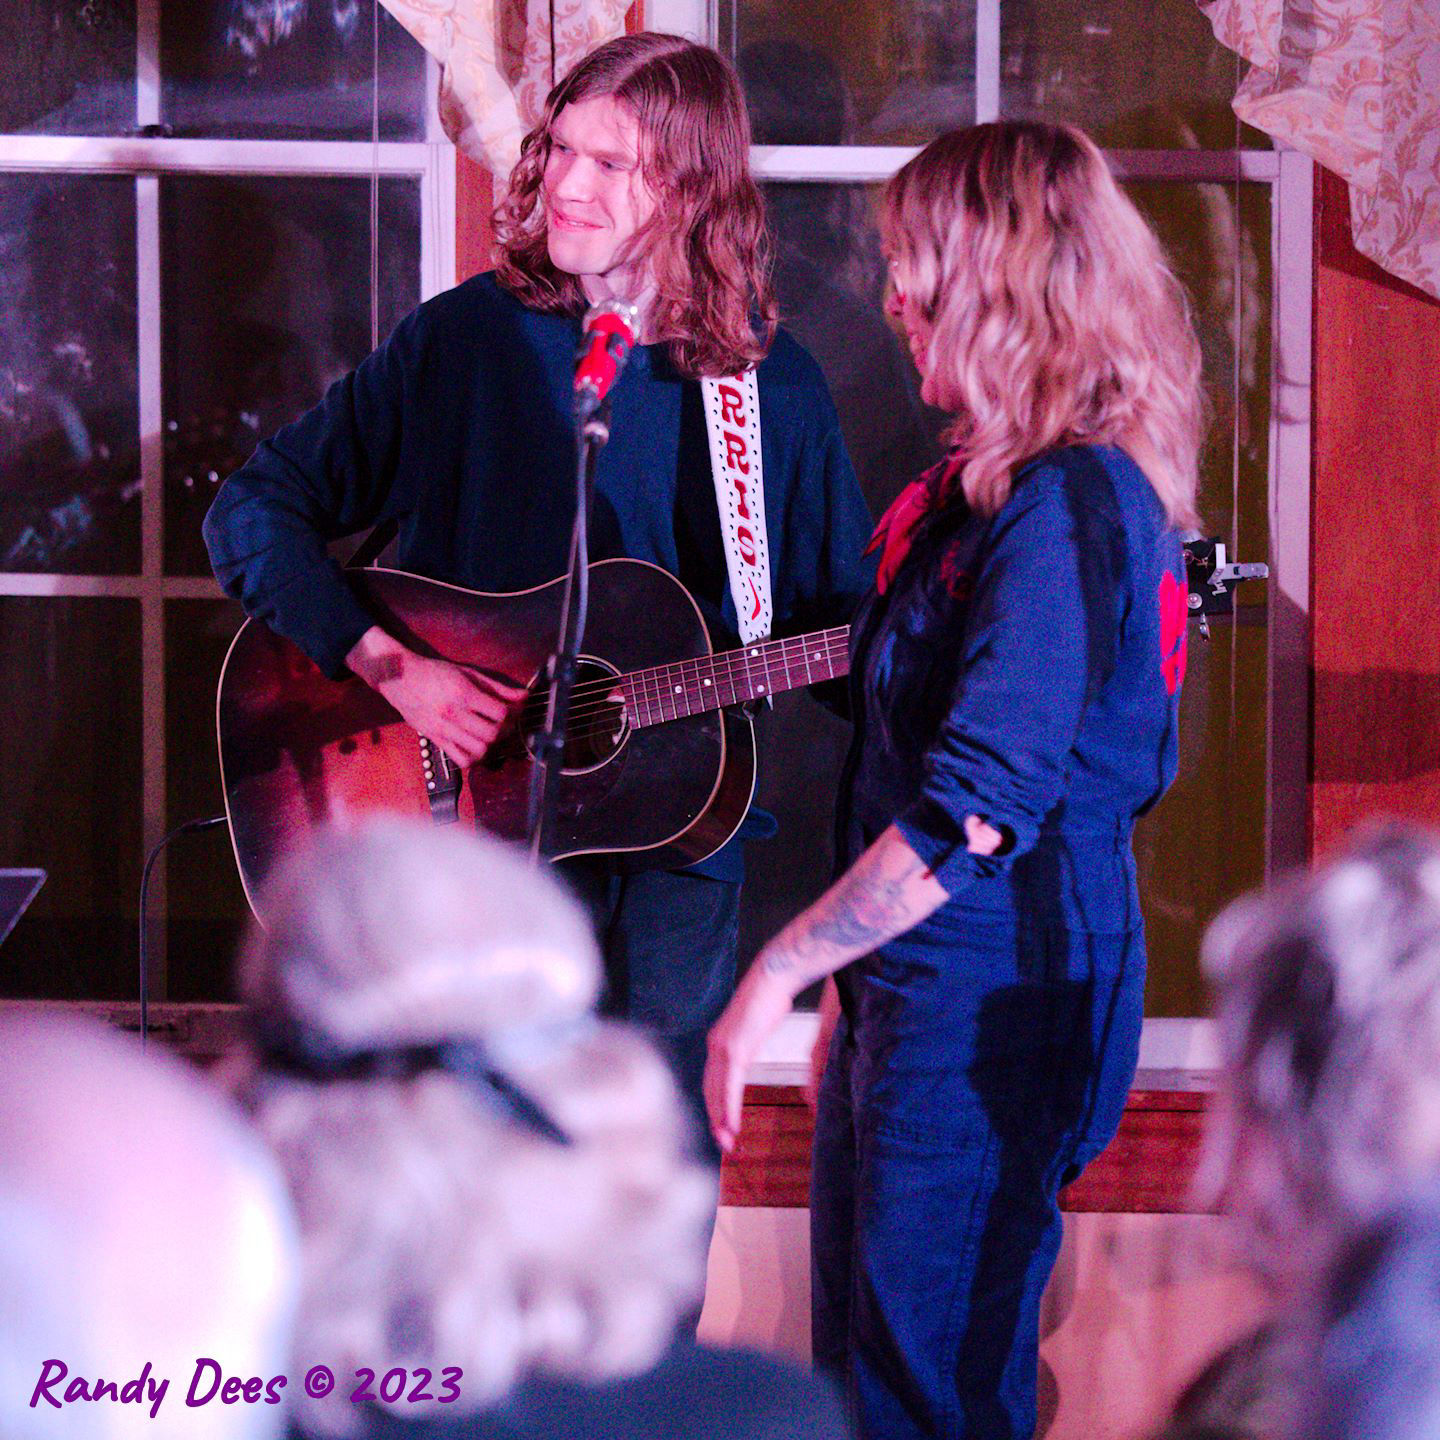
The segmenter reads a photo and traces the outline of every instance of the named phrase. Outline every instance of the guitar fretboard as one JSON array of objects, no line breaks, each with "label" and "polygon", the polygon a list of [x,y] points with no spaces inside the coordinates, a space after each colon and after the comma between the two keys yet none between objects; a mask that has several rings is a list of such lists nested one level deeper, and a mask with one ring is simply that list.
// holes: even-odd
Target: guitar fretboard
[{"label": "guitar fretboard", "polygon": [[624,693],[630,725],[641,728],[843,676],[849,672],[848,625],[787,639],[761,642],[732,651],[632,672],[622,677],[619,687]]}]

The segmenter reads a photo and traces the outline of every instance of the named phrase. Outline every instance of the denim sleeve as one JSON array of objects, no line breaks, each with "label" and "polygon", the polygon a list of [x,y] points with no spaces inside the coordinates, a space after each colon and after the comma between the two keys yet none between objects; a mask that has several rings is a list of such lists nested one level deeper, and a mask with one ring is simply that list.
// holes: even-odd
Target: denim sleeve
[{"label": "denim sleeve", "polygon": [[407,399],[419,361],[419,323],[413,314],[358,368],[332,385],[318,405],[267,441],[222,485],[204,523],[204,535],[215,574],[228,594],[304,651],[332,678],[345,673],[344,657],[374,621],[350,590],[326,543],[405,513],[412,500],[395,478],[407,413]]},{"label": "denim sleeve", "polygon": [[[1064,793],[1068,761],[1087,704],[1115,669],[1123,542],[1116,520],[1084,504],[1049,472],[1034,473],[997,519],[978,566],[961,642],[965,650],[948,714],[926,756],[921,794],[895,821],[903,835],[952,898],[975,876],[995,873],[1035,844],[1041,823]],[[977,814],[1006,836],[1002,855],[990,859],[968,853],[963,823]]]}]

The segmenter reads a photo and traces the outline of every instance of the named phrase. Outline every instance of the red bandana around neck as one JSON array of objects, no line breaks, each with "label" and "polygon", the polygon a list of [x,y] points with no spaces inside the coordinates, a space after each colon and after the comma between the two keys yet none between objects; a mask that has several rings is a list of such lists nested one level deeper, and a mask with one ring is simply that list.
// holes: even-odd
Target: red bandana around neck
[{"label": "red bandana around neck", "polygon": [[883,514],[873,533],[864,553],[868,555],[880,550],[880,558],[876,582],[877,593],[884,595],[903,563],[921,524],[930,512],[938,507],[951,479],[961,466],[960,456],[949,455],[904,488]]}]

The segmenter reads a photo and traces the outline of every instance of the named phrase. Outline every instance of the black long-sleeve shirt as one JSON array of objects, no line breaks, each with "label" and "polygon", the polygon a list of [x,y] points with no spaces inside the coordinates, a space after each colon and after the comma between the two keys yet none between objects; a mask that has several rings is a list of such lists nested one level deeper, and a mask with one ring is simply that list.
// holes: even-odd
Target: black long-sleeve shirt
[{"label": "black long-sleeve shirt", "polygon": [[[333,675],[372,621],[327,553],[327,542],[391,519],[399,521],[399,568],[479,590],[504,593],[545,583],[565,571],[574,505],[574,433],[570,395],[579,320],[526,309],[486,273],[418,307],[358,369],[334,384],[318,405],[266,442],[221,488],[203,527],[214,569],[225,590]],[[694,593],[719,643],[732,643],[735,630],[699,384],[674,372],[661,345],[636,347],[613,393],[611,436],[597,466],[590,539],[592,559],[623,557],[651,561],[675,575]],[[862,554],[870,525],[823,376],[812,358],[783,331],[758,369],[766,505],[776,633],[797,632],[847,621],[873,573]],[[739,878],[738,852],[726,846],[711,872]]]}]

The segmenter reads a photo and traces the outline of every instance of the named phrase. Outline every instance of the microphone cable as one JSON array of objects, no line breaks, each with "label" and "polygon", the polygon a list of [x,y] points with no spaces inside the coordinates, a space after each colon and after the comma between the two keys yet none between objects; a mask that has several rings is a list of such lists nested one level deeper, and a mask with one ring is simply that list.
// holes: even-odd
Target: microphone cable
[{"label": "microphone cable", "polygon": [[146,1047],[148,1032],[148,892],[150,879],[155,863],[166,848],[180,836],[213,828],[227,823],[227,814],[187,821],[166,834],[149,852],[142,873],[139,902],[139,948],[140,1037],[142,1050]]}]

